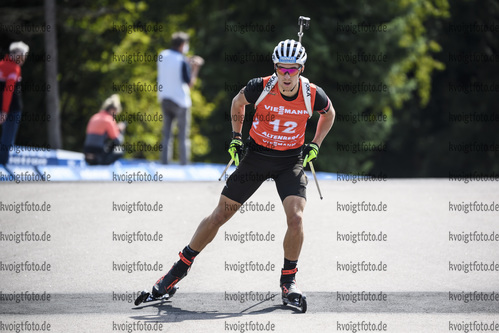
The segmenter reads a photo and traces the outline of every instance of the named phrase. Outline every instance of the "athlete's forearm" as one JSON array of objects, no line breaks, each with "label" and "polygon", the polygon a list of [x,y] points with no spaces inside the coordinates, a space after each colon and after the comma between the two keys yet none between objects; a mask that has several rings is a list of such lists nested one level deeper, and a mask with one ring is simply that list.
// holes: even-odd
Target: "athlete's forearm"
[{"label": "athlete's forearm", "polygon": [[326,113],[321,115],[318,121],[316,132],[313,140],[312,141],[318,145],[320,147],[324,139],[332,127],[335,117],[335,111],[333,107],[331,106],[329,111]]},{"label": "athlete's forearm", "polygon": [[242,133],[243,123],[244,118],[245,114],[245,108],[244,106],[240,106],[236,107],[233,106],[231,109],[231,114],[232,130],[235,132]]},{"label": "athlete's forearm", "polygon": [[244,96],[244,88],[233,98],[231,106],[231,116],[232,130],[235,132],[242,133],[243,124],[245,115],[245,105],[249,104]]}]

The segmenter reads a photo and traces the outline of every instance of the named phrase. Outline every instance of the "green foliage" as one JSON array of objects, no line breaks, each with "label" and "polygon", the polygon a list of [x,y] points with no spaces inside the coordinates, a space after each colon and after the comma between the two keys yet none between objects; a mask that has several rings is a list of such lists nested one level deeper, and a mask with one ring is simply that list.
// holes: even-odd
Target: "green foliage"
[{"label": "green foliage", "polygon": [[[465,152],[464,149],[471,148],[476,144],[489,148],[499,142],[499,133],[497,129],[497,113],[497,102],[498,90],[482,90],[496,83],[499,76],[499,63],[494,56],[499,48],[499,41],[493,32],[483,30],[484,26],[497,21],[499,7],[495,1],[482,1],[459,0],[451,2],[450,9],[445,2],[429,2],[442,10],[437,12],[436,19],[429,20],[423,27],[428,48],[439,51],[434,57],[433,64],[438,64],[439,71],[430,76],[430,81],[425,80],[418,90],[420,98],[419,102],[413,98],[404,104],[403,112],[399,113],[390,138],[394,149],[382,159],[376,160],[375,169],[390,170],[393,176],[402,176],[411,175],[419,177],[448,177],[452,174],[469,175],[475,172],[484,175],[498,174],[499,166],[497,151],[491,150]],[[412,73],[420,72],[427,73],[433,67],[430,63],[425,70],[417,69],[419,65],[414,63]],[[423,88],[432,92],[429,99],[420,93]],[[414,2],[421,7],[426,2]],[[458,151],[454,150],[456,146],[464,150]],[[430,7],[426,5],[425,10]],[[416,56],[415,60],[420,61]]]},{"label": "green foliage", "polygon": [[[86,115],[96,112],[104,99],[115,92],[121,95],[124,112],[117,118],[126,120],[128,125],[125,140],[129,147],[148,146],[154,149],[128,149],[125,157],[159,160],[162,124],[162,113],[157,97],[157,61],[159,53],[164,49],[169,47],[171,34],[180,29],[179,24],[185,21],[185,14],[169,14],[167,20],[155,21],[156,8],[152,3],[124,1],[120,1],[120,6],[110,6],[101,10],[106,14],[98,16],[90,15],[74,20],[70,18],[64,27],[70,26],[79,43],[85,45],[100,35],[93,55],[88,54],[81,59],[81,66],[77,70],[100,77],[94,84],[95,99],[89,100],[89,104],[81,107]],[[199,84],[192,93],[194,102],[192,136],[194,143],[193,158],[198,159],[209,152],[208,139],[199,131],[198,120],[206,118],[213,108],[198,91]],[[167,15],[168,9],[163,5],[160,11]],[[84,130],[80,135],[79,143],[81,146],[84,135]],[[68,68],[68,75],[73,69]]]},{"label": "green foliage", "polygon": [[[224,142],[229,138],[231,128],[228,119],[232,97],[253,77],[270,75],[273,71],[270,55],[276,44],[281,40],[289,38],[297,39],[297,17],[303,15],[311,17],[311,28],[305,31],[303,42],[307,50],[308,58],[304,75],[324,89],[330,98],[338,115],[335,125],[321,147],[321,155],[317,162],[317,168],[321,170],[343,172],[369,172],[373,166],[373,159],[385,152],[360,151],[352,152],[354,146],[363,143],[385,147],[390,145],[386,142],[394,121],[395,109],[400,109],[405,102],[413,98],[413,92],[420,91],[422,104],[426,103],[433,69],[441,67],[430,55],[437,43],[431,42],[433,49],[418,47],[416,41],[420,43],[426,39],[423,23],[433,15],[444,15],[436,10],[445,11],[436,5],[421,10],[417,3],[407,3],[379,2],[375,5],[363,0],[336,1],[335,6],[324,6],[312,7],[307,4],[297,3],[287,7],[286,15],[277,15],[280,6],[257,1],[251,8],[236,6],[225,1],[213,2],[194,1],[187,11],[193,23],[198,22],[194,27],[203,56],[208,61],[203,73],[211,83],[202,89],[208,99],[218,100],[206,132],[213,143]],[[385,121],[361,121],[353,123],[343,117],[357,115],[384,117]],[[359,54],[381,56],[384,61],[345,61]],[[222,145],[218,144],[211,155],[217,162],[224,162],[227,157]],[[383,87],[382,91],[344,91],[366,84],[377,87]],[[306,136],[309,141],[313,138],[318,118],[314,116],[309,123]],[[350,147],[349,151],[338,151],[340,145]],[[243,134],[248,133],[250,123],[246,121]],[[252,107],[247,107],[246,113],[253,114]],[[260,27],[262,31],[253,31],[255,27]],[[419,26],[418,33],[412,31]],[[404,22],[411,19],[411,23]]]},{"label": "green foliage", "polygon": [[[404,0],[394,1],[340,0],[319,6],[292,0],[284,11],[282,4],[256,0],[247,7],[227,0],[207,1],[166,1],[95,0],[83,2],[58,2],[58,23],[61,114],[64,148],[81,152],[88,119],[97,111],[105,97],[118,92],[122,99],[124,120],[139,114],[157,117],[162,115],[155,91],[129,90],[134,84],[149,88],[156,86],[156,59],[130,60],[125,56],[139,54],[153,57],[169,46],[171,33],[181,30],[191,34],[191,52],[205,58],[198,83],[192,91],[192,152],[195,161],[226,163],[228,156],[226,147],[232,131],[229,118],[231,100],[251,78],[273,74],[271,51],[280,40],[298,37],[297,17],[302,15],[311,17],[310,29],[304,31],[303,43],[309,53],[304,75],[328,94],[337,113],[335,124],[322,146],[316,165],[317,170],[347,173],[382,172],[397,176],[446,176],[446,170],[457,168],[480,170],[499,167],[494,151],[470,158],[465,154],[449,155],[449,140],[465,139],[492,142],[497,139],[492,123],[449,122],[449,112],[479,112],[493,116],[496,94],[458,93],[449,91],[449,83],[467,84],[494,83],[499,74],[497,62],[465,64],[449,60],[449,53],[497,54],[499,47],[496,36],[488,33],[449,33],[448,25],[466,22],[491,22],[499,11],[495,0],[486,0],[479,6],[476,1],[457,0],[449,4],[449,0]],[[146,143],[152,146],[160,143],[162,122],[134,120],[127,125],[126,140],[129,144]],[[5,22],[43,24],[43,12],[36,1],[8,1],[12,15],[2,17]],[[23,122],[18,137],[18,144],[41,145],[46,139],[45,124],[38,122]],[[13,40],[23,40],[43,56],[43,34],[3,34],[2,51]],[[24,98],[26,114],[44,114],[44,92],[26,91]],[[44,61],[32,62],[28,59],[23,69],[24,82],[44,82]],[[158,151],[136,151],[127,153],[127,157],[159,160]],[[316,114],[308,123],[306,141],[312,140],[318,118]],[[242,135],[247,135],[254,110],[249,105]],[[383,147],[383,151],[353,150],[358,145]],[[154,27],[156,31],[141,31],[140,27]]]},{"label": "green foliage", "polygon": [[401,107],[403,103],[411,98],[411,90],[404,92],[404,87],[417,87],[418,94],[421,106],[426,106],[430,98],[431,90],[431,76],[434,70],[444,70],[444,64],[433,58],[432,52],[440,52],[441,48],[439,44],[428,36],[425,26],[426,22],[431,19],[445,18],[449,16],[449,5],[447,0],[438,0],[434,1],[422,0],[404,0],[400,2],[400,7],[405,11],[404,15],[398,17],[392,24],[403,30],[403,34],[399,41],[399,46],[409,51],[407,57],[400,62],[400,65],[394,66],[391,70],[388,80],[391,87],[396,90],[401,89],[402,93],[398,96],[396,106]]}]

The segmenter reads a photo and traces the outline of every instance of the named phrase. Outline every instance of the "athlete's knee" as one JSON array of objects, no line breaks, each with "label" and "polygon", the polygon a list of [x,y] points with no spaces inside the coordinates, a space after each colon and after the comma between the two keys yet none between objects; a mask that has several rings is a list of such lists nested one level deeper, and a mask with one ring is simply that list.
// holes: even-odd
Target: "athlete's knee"
[{"label": "athlete's knee", "polygon": [[222,212],[218,211],[216,211],[212,214],[211,223],[215,226],[221,227],[228,219],[226,215]]},{"label": "athlete's knee", "polygon": [[211,215],[210,218],[210,222],[215,226],[221,227],[219,226],[221,226],[231,218],[234,214],[234,210],[226,207],[226,205],[222,204],[217,207]]},{"label": "athlete's knee", "polygon": [[295,212],[288,214],[287,217],[288,230],[295,233],[301,233],[303,230],[303,218],[301,213],[299,212]]}]

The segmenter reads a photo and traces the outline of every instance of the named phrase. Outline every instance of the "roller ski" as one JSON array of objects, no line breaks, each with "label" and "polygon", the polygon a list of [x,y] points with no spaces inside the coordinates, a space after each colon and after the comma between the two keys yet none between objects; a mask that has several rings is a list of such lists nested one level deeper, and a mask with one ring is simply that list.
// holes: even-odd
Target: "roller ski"
[{"label": "roller ski", "polygon": [[[169,299],[174,296],[174,295],[178,289],[177,283],[184,278],[187,274],[193,261],[189,261],[180,251],[179,255],[181,260],[175,263],[167,274],[160,278],[153,287],[151,292],[144,290],[137,298],[134,303],[137,306],[143,303],[158,301],[164,301]],[[189,268],[183,273],[178,274],[179,269],[179,265],[181,265],[184,264],[184,266]]]},{"label": "roller ski", "polygon": [[176,292],[179,286],[175,286],[171,289],[170,293],[165,294],[161,296],[156,297],[152,295],[149,291],[145,290],[141,292],[141,293],[134,302],[135,306],[137,306],[143,303],[146,303],[158,301],[165,301],[171,298]]},{"label": "roller ski", "polygon": [[[300,291],[296,285],[296,281],[294,279],[290,281],[285,281],[281,280],[282,299],[283,305],[288,305],[294,308],[299,309],[304,314],[307,310],[307,306],[306,295],[302,294],[301,289]],[[294,275],[296,273],[297,269],[289,271],[282,270],[283,277],[287,275]]]}]

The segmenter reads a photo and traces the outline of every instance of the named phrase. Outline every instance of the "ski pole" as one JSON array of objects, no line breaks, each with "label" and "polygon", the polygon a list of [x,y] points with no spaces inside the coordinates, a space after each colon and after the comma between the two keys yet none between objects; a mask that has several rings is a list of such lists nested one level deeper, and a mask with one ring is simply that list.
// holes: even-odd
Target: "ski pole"
[{"label": "ski pole", "polygon": [[[299,33],[298,31],[299,42],[300,44],[303,34],[303,26],[304,28],[304,25],[307,30],[310,26],[310,17],[300,16],[298,20],[298,24],[300,28]],[[319,185],[316,175],[314,167],[312,162],[310,161],[309,163],[311,171],[313,175],[321,200],[323,199]]]},{"label": "ski pole", "polygon": [[309,162],[310,168],[312,173],[318,190],[320,197],[321,201],[323,198],[323,196],[322,196],[318,181],[316,175],[314,167],[312,162],[311,161]]},{"label": "ski pole", "polygon": [[228,169],[232,164],[234,160],[231,157],[231,159],[223,171],[219,179],[217,180],[220,181]]}]

